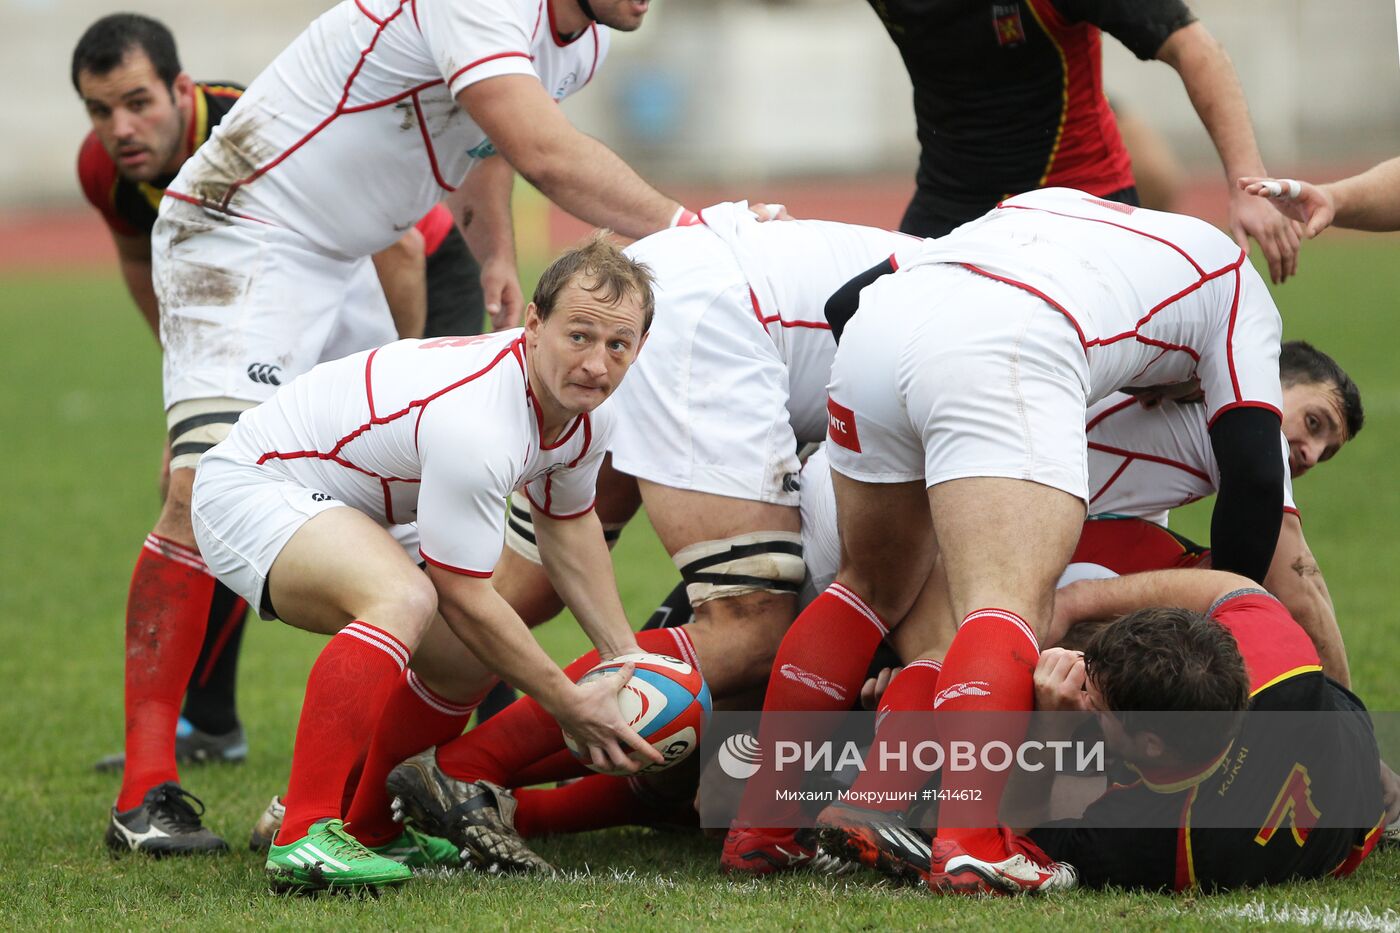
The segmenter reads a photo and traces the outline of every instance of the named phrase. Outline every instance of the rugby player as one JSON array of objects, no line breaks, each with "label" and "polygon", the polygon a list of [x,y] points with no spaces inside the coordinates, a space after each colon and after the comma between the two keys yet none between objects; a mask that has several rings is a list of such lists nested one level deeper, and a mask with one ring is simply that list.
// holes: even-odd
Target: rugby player
[{"label": "rugby player", "polygon": [[[525,689],[603,764],[626,767],[625,745],[658,762],[661,756],[625,724],[615,698],[631,669],[579,687],[565,678],[490,584],[505,522],[505,499],[519,487],[530,500],[542,556],[557,587],[604,658],[639,651],[619,601],[600,524],[592,509],[597,471],[613,427],[609,411],[598,408],[615,390],[643,344],[653,309],[648,272],[599,237],[557,259],[542,276],[523,331],[401,342],[319,366],[240,419],[228,438],[203,458],[193,492],[193,519],[199,547],[215,573],[267,617],[332,637],[311,671],[299,724],[283,821],[266,866],[279,888],[388,884],[408,878],[408,868],[369,849],[344,829],[341,795],[370,736],[417,750],[433,741],[447,719],[459,731],[473,701],[500,676]],[[373,729],[383,713],[393,724],[392,736]],[[360,785],[374,783],[368,764]]]},{"label": "rugby player", "polygon": [[1400,230],[1400,160],[1396,158],[1383,162],[1360,174],[1326,184],[1313,184],[1296,180],[1246,176],[1237,180],[1239,188],[1252,195],[1267,198],[1282,215],[1300,225],[1304,236],[1313,238],[1330,226],[1380,232]]},{"label": "rugby player", "polygon": [[[919,236],[940,236],[989,210],[1005,196],[1041,187],[1074,187],[1111,200],[1138,205],[1133,166],[1103,88],[1101,40],[1106,31],[1143,61],[1157,60],[1175,69],[1220,158],[1227,182],[1242,175],[1264,175],[1243,91],[1227,53],[1182,0],[1028,0],[984,5],[923,0],[869,0],[899,51],[913,84],[915,117],[921,151],[914,194],[900,229]],[[1275,283],[1297,272],[1298,237],[1291,226],[1230,186],[1229,229],[1242,250],[1251,236],[1260,243]]]},{"label": "rugby player", "polygon": [[[1108,746],[1140,776],[1132,785],[1112,787],[1077,817],[1036,824],[1022,843],[1035,861],[1073,864],[1084,886],[1209,891],[1351,874],[1377,843],[1385,820],[1375,736],[1361,700],[1325,676],[1310,640],[1276,599],[1238,575],[1204,570],[1167,570],[1070,584],[1056,609],[1078,619],[1116,618],[1093,636],[1083,653],[1052,647],[1040,655],[1034,677],[1037,710],[1097,713]],[[942,885],[951,871],[1000,887],[1006,882],[972,860],[937,872],[940,842],[930,846],[912,832],[853,835],[822,832],[822,843],[900,878]],[[1248,711],[1252,713],[1334,713],[1297,719],[1285,730],[1278,716],[1245,716],[1242,731],[1232,736],[1229,716],[1191,719],[1189,736],[1171,722],[1171,713]]]},{"label": "rugby player", "polygon": [[[655,273],[658,316],[646,350],[612,404],[619,420],[609,448],[611,465],[600,484],[600,514],[607,528],[620,529],[640,503],[684,580],[695,620],[683,626],[642,630],[637,637],[642,649],[681,657],[701,668],[717,703],[750,703],[767,678],[775,652],[797,611],[796,596],[804,576],[798,508],[798,446],[820,440],[825,430],[825,389],[836,348],[822,310],[831,292],[851,276],[900,249],[918,248],[919,240],[879,229],[821,221],[759,222],[743,203],[725,203],[700,211],[704,224],[664,231],[635,242],[625,252]],[[455,822],[437,822],[443,814],[465,812],[460,802],[477,794],[476,783],[519,787],[528,768],[556,760],[565,770],[552,776],[578,773],[557,724],[526,698],[460,738],[394,772],[394,790],[426,820],[426,829],[472,848],[476,814]],[[510,520],[499,591],[528,619],[540,623],[558,612],[559,604],[542,572],[527,509],[515,508]],[[493,860],[502,867],[527,871],[542,864],[506,826],[491,840]],[[566,668],[575,677],[598,662],[591,653]],[[627,780],[608,781],[625,802]],[[498,792],[502,808],[515,805]]]},{"label": "rugby player", "polygon": [[[589,82],[607,52],[609,28],[638,28],[647,8],[634,0],[489,0],[468,4],[439,1],[345,0],[315,20],[253,83],[166,189],[152,237],[154,279],[160,307],[165,399],[173,455],[170,494],[134,573],[128,610],[127,725],[128,768],[110,824],[147,825],[152,821],[142,804],[150,789],[179,781],[171,751],[175,723],[151,712],[176,703],[202,642],[213,579],[198,558],[188,512],[194,465],[245,411],[321,358],[332,326],[353,298],[350,288],[370,266],[369,256],[393,243],[458,183],[456,197],[474,206],[467,241],[484,268],[497,263],[509,244],[511,166],[571,213],[634,238],[695,217],[645,183],[608,149],[571,127],[556,102]],[[199,834],[193,811],[162,835],[161,849],[181,849],[176,836]],[[152,848],[140,832],[123,836],[134,849]]]},{"label": "rugby player", "polygon": [[[106,223],[118,253],[119,267],[132,299],[158,338],[159,320],[151,272],[150,234],[164,189],[179,168],[224,117],[243,90],[239,85],[193,81],[181,68],[174,38],[161,22],[136,14],[114,14],[98,20],[84,33],[73,54],[72,78],[93,125],[80,150],[77,169],[84,194]],[[484,300],[471,257],[448,209],[438,206],[394,244],[374,256],[375,268],[400,337],[480,332]],[[246,740],[235,710],[237,663],[247,608],[222,584],[215,584],[199,659],[189,681],[175,741],[175,755],[180,762],[241,761],[246,757]],[[126,756],[118,753],[99,760],[97,770],[121,770]],[[363,344],[389,339],[392,333],[376,322]],[[362,347],[337,340],[331,351],[343,353]],[[366,283],[365,311],[375,312],[371,285]],[[168,447],[162,478],[162,492],[168,478]]]},{"label": "rugby player", "polygon": [[[1273,554],[1282,515],[1278,357],[1281,322],[1264,286],[1237,245],[1200,220],[1128,207],[1068,189],[1047,189],[1009,199],[982,219],[926,246],[893,275],[870,276],[836,354],[829,391],[829,446],[843,555],[836,581],[798,617],[779,650],[764,710],[844,709],[858,692],[874,649],[925,588],[936,557],[958,628],[927,706],[953,712],[1030,710],[1035,656],[1051,621],[1054,585],[1074,552],[1088,501],[1085,425],[1087,407],[1119,389],[1200,384],[1221,479],[1212,527],[1215,565],[1262,579]],[[996,823],[1004,775],[979,769],[943,775],[950,792],[978,789],[982,800],[945,800],[939,828],[937,873],[950,892],[1000,891],[1001,885],[947,873],[948,862],[974,861],[1024,891],[1072,887],[1072,874],[1028,858]],[[740,818],[727,837],[722,864],[731,871],[765,873],[787,859],[794,833],[751,826],[753,812],[769,826],[792,819],[774,799],[773,774],[765,769],[748,783]]]}]

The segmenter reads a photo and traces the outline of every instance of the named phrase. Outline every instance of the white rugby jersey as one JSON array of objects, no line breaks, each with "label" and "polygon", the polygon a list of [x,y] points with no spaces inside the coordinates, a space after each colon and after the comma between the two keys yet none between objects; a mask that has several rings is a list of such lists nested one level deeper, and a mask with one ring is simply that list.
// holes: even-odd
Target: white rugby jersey
[{"label": "white rugby jersey", "polygon": [[349,258],[368,255],[392,244],[462,179],[474,161],[495,153],[491,142],[454,99],[463,88],[491,77],[514,74],[534,76],[557,101],[586,85],[606,55],[610,31],[593,23],[568,44],[560,41],[547,0],[345,0],[319,17],[256,78],[166,191],[170,195],[297,231],[321,249]]},{"label": "white rugby jersey", "polygon": [[[1208,432],[1204,405],[1166,401],[1151,409],[1144,409],[1135,398],[1118,392],[1090,407],[1087,414],[1089,514],[1137,516],[1166,526],[1170,510],[1217,493],[1220,476]],[[1280,454],[1284,463],[1284,509],[1296,513],[1288,465],[1288,440],[1280,433]]]},{"label": "white rugby jersey", "polygon": [[1281,395],[1277,363],[1281,339],[1281,321],[1269,293],[1243,252],[1229,237],[1199,219],[1105,201],[1074,189],[1050,188],[1019,195],[942,238],[927,241],[914,256],[900,256],[905,268],[951,262],[1035,294],[1064,314],[1076,330],[1089,364],[1088,401],[1093,403],[1122,388],[1175,384],[1198,378],[1204,393],[1208,423],[1231,407],[1254,406],[1280,411]]},{"label": "white rugby jersey", "polygon": [[575,417],[551,446],[541,442],[541,413],[525,375],[526,349],[520,328],[489,335],[402,341],[320,365],[280,389],[272,399],[242,415],[223,449],[229,454],[278,473],[304,487],[325,493],[387,525],[418,522],[422,558],[439,567],[475,576],[490,576],[502,550],[507,495],[521,487],[535,506],[555,518],[575,517],[592,509],[598,470],[612,423],[604,408]]},{"label": "white rugby jersey", "polygon": [[[725,202],[699,211],[703,224],[654,234],[626,248],[629,256],[648,265],[656,275],[658,308],[654,327],[665,327],[666,280],[673,275],[684,275],[697,260],[696,244],[702,239],[719,239],[734,257],[749,287],[751,308],[743,309],[744,317],[753,316],[755,340],[770,339],[788,368],[791,424],[799,441],[818,441],[826,436],[826,389],[836,348],[824,311],[828,297],[851,278],[890,257],[897,250],[919,246],[918,238],[873,227],[818,220],[759,221],[744,202]],[[668,365],[667,361],[642,357],[638,365]]]}]

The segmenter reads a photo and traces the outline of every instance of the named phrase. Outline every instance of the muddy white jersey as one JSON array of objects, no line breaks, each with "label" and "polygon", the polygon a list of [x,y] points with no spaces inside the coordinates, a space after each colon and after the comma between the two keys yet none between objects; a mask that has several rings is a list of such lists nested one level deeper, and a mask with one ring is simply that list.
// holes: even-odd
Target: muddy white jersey
[{"label": "muddy white jersey", "polygon": [[1282,324],[1268,291],[1241,249],[1228,237],[1200,219],[1108,202],[1073,189],[1050,188],[1019,195],[944,237],[928,241],[912,256],[901,255],[902,269],[950,262],[1032,293],[1063,313],[1075,328],[1089,365],[1088,402],[1093,403],[1122,388],[1173,384],[1199,379],[1204,395],[1208,422],[1230,407],[1251,406],[1280,410],[1281,396],[1277,364]]},{"label": "muddy white jersey", "polygon": [[244,413],[220,452],[282,474],[299,485],[339,500],[386,525],[418,522],[422,558],[435,565],[475,576],[489,576],[502,549],[507,495],[521,487],[535,506],[555,518],[573,517],[592,509],[598,467],[606,448],[611,421],[605,408],[575,417],[551,445],[542,444],[540,409],[526,378],[526,350],[521,329],[488,335],[401,341],[319,366],[280,389],[271,400]]},{"label": "muddy white jersey", "polygon": [[456,95],[471,84],[502,75],[534,76],[556,101],[587,85],[607,53],[609,31],[594,24],[566,43],[558,37],[547,0],[344,0],[311,23],[253,82],[203,146],[185,164],[166,193],[228,212],[293,229],[322,249],[347,258],[368,255],[392,244],[463,178],[472,164],[496,151],[482,129],[456,104]]},{"label": "muddy white jersey", "polygon": [[[1219,485],[1219,471],[1210,439],[1204,405],[1167,401],[1147,410],[1134,398],[1119,392],[1089,407],[1087,415],[1089,514],[1134,516],[1166,526],[1170,510],[1217,493]],[[1280,452],[1284,465],[1284,509],[1296,513],[1288,466],[1288,443],[1280,432]]]}]

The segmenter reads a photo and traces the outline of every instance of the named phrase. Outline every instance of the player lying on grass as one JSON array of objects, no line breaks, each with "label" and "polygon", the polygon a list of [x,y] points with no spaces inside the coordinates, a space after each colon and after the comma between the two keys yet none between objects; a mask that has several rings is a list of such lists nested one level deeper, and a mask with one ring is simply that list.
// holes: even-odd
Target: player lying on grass
[{"label": "player lying on grass", "polygon": [[[103,17],[88,28],[73,51],[72,78],[93,126],[80,149],[77,172],[85,195],[106,223],[116,248],[120,270],[132,299],[158,339],[159,316],[152,276],[151,232],[165,187],[233,106],[243,89],[235,85],[194,81],[181,68],[174,38],[162,23],[139,14],[121,13]],[[480,332],[480,286],[473,291],[474,265],[448,210],[439,205],[393,245],[374,255],[374,271],[365,270],[343,335],[332,339],[324,358],[334,358],[399,337]],[[187,687],[174,747],[179,762],[242,761],[248,748],[235,708],[235,687],[246,605],[222,584],[215,584],[210,598],[203,647]],[[118,753],[98,761],[98,770],[121,770],[126,756]],[[169,479],[169,445],[162,470],[162,494]],[[471,297],[476,297],[477,313],[471,317]],[[456,327],[476,323],[474,331]]]},{"label": "player lying on grass", "polygon": [[1238,179],[1238,186],[1248,193],[1269,199],[1276,209],[1299,226],[1303,235],[1309,238],[1315,237],[1329,226],[1379,232],[1400,230],[1400,157],[1383,162],[1360,174],[1329,183],[1313,184],[1292,179],[1246,177]]},{"label": "player lying on grass", "polygon": [[[1020,815],[1028,829],[1021,844],[1031,861],[1074,864],[1082,885],[1175,890],[1216,890],[1350,874],[1375,846],[1384,820],[1375,736],[1360,700],[1324,675],[1312,643],[1279,602],[1245,578],[1216,571],[1179,569],[1076,582],[1061,592],[1055,615],[1070,623],[1080,619],[1117,619],[1096,632],[1082,653],[1054,647],[1040,654],[1034,677],[1034,699],[1038,711],[1096,713],[1109,749],[1139,775],[1137,782],[1108,789],[1079,816],[1047,823],[1051,770],[1018,776],[1017,798],[1032,805]],[[886,829],[822,829],[821,845],[902,880],[940,886],[950,872],[1009,890],[1004,879],[976,860],[944,861],[941,843],[893,822]],[[1223,716],[1246,709],[1253,713],[1333,713],[1289,720],[1285,727],[1278,716]],[[1209,711],[1223,715],[1189,718],[1182,714]],[[1061,725],[1072,726],[1074,717],[1054,717]],[[1039,739],[1068,738],[1046,732]]]},{"label": "player lying on grass", "polygon": [[[613,402],[618,419],[599,489],[599,510],[606,527],[620,529],[641,504],[684,579],[696,621],[683,627],[641,631],[637,637],[642,649],[679,656],[701,668],[717,703],[751,704],[767,678],[775,651],[797,611],[796,594],[804,576],[798,509],[798,446],[824,436],[825,388],[836,347],[822,311],[830,293],[851,276],[918,240],[879,229],[820,221],[760,223],[743,204],[725,203],[701,211],[704,224],[655,233],[625,250],[656,274],[657,321],[644,354]],[[396,772],[395,787],[419,811],[436,798],[435,813],[451,811],[476,781],[518,787],[524,770],[554,756],[562,771],[535,771],[534,780],[576,775],[579,767],[565,751],[560,727],[528,698],[437,751],[436,764],[423,758]],[[530,622],[542,622],[559,612],[560,603],[541,567],[527,508],[515,506],[498,575],[498,590]],[[521,869],[541,863],[519,842],[517,856],[492,854],[501,867]],[[430,824],[430,829],[466,845],[472,818],[449,825]],[[598,661],[587,654],[568,669],[579,674]],[[632,786],[616,777],[614,789]]]},{"label": "player lying on grass", "polygon": [[[318,367],[242,417],[228,439],[204,457],[194,489],[193,516],[201,551],[215,573],[267,617],[332,637],[311,670],[298,728],[284,821],[266,862],[276,885],[297,888],[394,883],[409,876],[408,868],[368,847],[397,846],[382,783],[391,764],[461,731],[475,699],[500,675],[535,697],[601,763],[636,767],[621,749],[629,745],[649,761],[661,757],[621,721],[615,695],[629,671],[579,687],[565,678],[490,584],[511,491],[522,487],[531,502],[544,560],[555,584],[604,658],[638,650],[619,601],[593,500],[597,472],[613,423],[603,403],[617,387],[642,346],[653,309],[648,273],[599,237],[557,259],[542,276],[524,328],[481,337],[404,341]],[[356,837],[344,828],[342,792],[368,744],[351,817]],[[389,529],[415,520],[418,551],[410,556]]]},{"label": "player lying on grass", "polygon": [[[179,781],[173,754],[175,718],[162,713],[177,706],[203,637],[213,579],[198,556],[189,516],[189,492],[197,459],[225,436],[240,414],[321,359],[335,323],[355,301],[350,288],[382,250],[450,193],[469,202],[475,215],[466,235],[485,270],[514,264],[509,204],[513,167],[561,206],[586,220],[636,238],[688,218],[680,204],[652,188],[606,147],[572,127],[557,102],[587,84],[606,55],[610,29],[636,30],[648,8],[635,0],[415,0],[343,0],[311,23],[256,79],[167,188],[152,235],[153,276],[161,311],[165,406],[173,453],[169,495],[132,577],[127,623],[127,769],[116,807],[126,824],[163,819],[143,802],[152,789]],[[188,806],[165,832],[162,851],[180,850],[175,836],[190,836],[192,851],[211,844]],[[151,848],[142,838],[126,836],[133,849]]]},{"label": "player lying on grass", "polygon": [[[957,712],[1029,710],[1039,643],[1050,625],[1055,583],[1071,559],[1088,500],[1085,425],[1087,407],[1121,389],[1182,385],[1199,378],[1221,481],[1212,524],[1216,565],[1262,579],[1272,557],[1282,514],[1278,356],[1281,322],[1266,289],[1238,246],[1212,227],[1193,218],[1129,208],[1067,189],[1050,189],[1011,198],[985,217],[933,242],[892,275],[873,269],[832,364],[828,433],[842,554],[837,580],[799,616],[778,650],[764,711],[838,710],[850,705],[889,626],[906,617],[936,566],[958,629],[924,707]],[[1073,885],[1059,866],[1030,862],[996,820],[1005,775],[979,768],[942,776],[949,792],[979,790],[982,799],[945,801],[939,830],[935,885],[956,893],[1005,890],[1001,884],[946,871],[972,860],[1021,891],[1050,890]],[[726,840],[722,864],[731,870],[764,874],[788,859],[793,831],[796,805],[776,798],[773,769],[765,768],[747,783],[739,818]]]}]

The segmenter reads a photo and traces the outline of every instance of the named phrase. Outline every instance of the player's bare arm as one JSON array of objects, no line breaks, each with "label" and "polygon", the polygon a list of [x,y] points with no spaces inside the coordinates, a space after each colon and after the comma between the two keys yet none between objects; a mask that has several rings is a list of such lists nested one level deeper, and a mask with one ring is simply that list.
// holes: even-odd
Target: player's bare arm
[{"label": "player's bare arm", "polygon": [[563,209],[595,226],[608,227],[625,236],[636,239],[669,226],[682,205],[654,189],[606,146],[574,128],[535,77],[520,75],[501,75],[469,85],[456,98],[518,173]]},{"label": "player's bare arm", "polygon": [[423,336],[427,313],[426,261],[424,238],[417,228],[410,228],[396,243],[373,255],[372,259],[399,338],[418,338]]},{"label": "player's bare arm", "polygon": [[159,310],[152,281],[152,266],[150,240],[148,236],[129,236],[112,231],[112,236],[117,252],[121,273],[129,293],[155,337],[159,342]]},{"label": "player's bare arm", "polygon": [[663,757],[623,721],[615,696],[631,676],[631,665],[624,666],[617,674],[602,677],[581,686],[572,683],[532,637],[522,620],[496,592],[488,579],[472,577],[429,566],[428,572],[439,594],[439,611],[455,634],[488,668],[539,702],[559,723],[562,729],[588,748],[590,758],[601,767],[634,770],[641,765],[627,755],[624,745],[644,756],[646,760],[660,762]]},{"label": "player's bare arm", "polygon": [[1327,676],[1350,689],[1349,667],[1343,637],[1338,624],[1334,607],[1322,572],[1304,537],[1300,519],[1295,514],[1285,513],[1273,560],[1264,581],[1265,587],[1280,600],[1313,641]]},{"label": "player's bare arm", "polygon": [[[1177,70],[1193,105],[1220,157],[1227,179],[1264,174],[1262,159],[1255,139],[1245,97],[1227,53],[1201,22],[1195,22],[1173,33],[1160,48],[1156,58]],[[1252,236],[1264,251],[1273,283],[1280,283],[1297,272],[1298,236],[1291,223],[1276,212],[1261,210],[1264,205],[1232,187],[1230,191],[1230,232],[1242,249],[1247,247],[1247,239]]]},{"label": "player's bare arm", "polygon": [[594,511],[572,519],[554,519],[532,506],[531,515],[543,565],[555,590],[570,609],[603,659],[641,651],[626,618],[617,589],[610,554],[606,545],[600,520]]},{"label": "player's bare arm", "polygon": [[472,254],[480,264],[485,307],[496,330],[519,326],[525,301],[517,274],[513,221],[511,208],[515,171],[503,156],[494,155],[476,164],[458,187],[446,200]]},{"label": "player's bare arm", "polygon": [[1284,216],[1303,225],[1303,235],[1311,239],[1331,225],[1353,229],[1379,232],[1400,230],[1400,157],[1380,163],[1363,173],[1330,183],[1316,184],[1295,180],[1260,177],[1241,177],[1237,183],[1239,188],[1251,195],[1267,198],[1274,208]]},{"label": "player's bare arm", "polygon": [[1114,619],[1145,606],[1174,606],[1204,613],[1220,598],[1235,590],[1260,588],[1254,581],[1239,575],[1220,571],[1193,569],[1171,569],[1129,575],[1103,580],[1081,580],[1059,589],[1056,596],[1056,621],[1071,624],[1081,621]]}]

